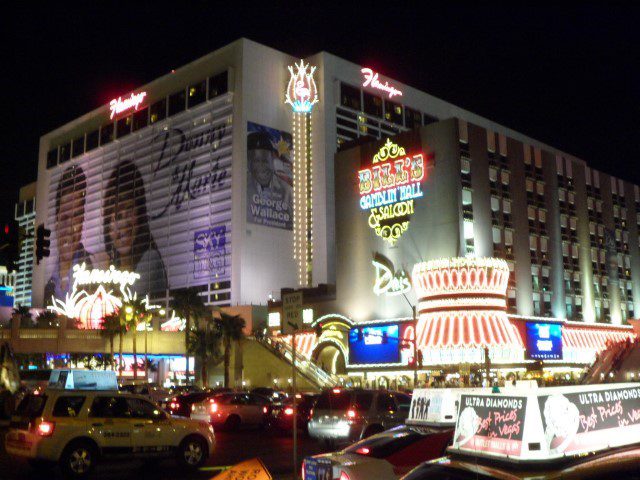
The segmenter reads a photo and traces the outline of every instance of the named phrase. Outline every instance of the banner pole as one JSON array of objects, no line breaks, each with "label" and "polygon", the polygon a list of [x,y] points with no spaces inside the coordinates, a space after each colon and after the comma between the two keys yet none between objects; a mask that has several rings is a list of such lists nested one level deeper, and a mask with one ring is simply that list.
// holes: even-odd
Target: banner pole
[{"label": "banner pole", "polygon": [[293,401],[293,472],[294,478],[298,478],[297,463],[297,402],[296,395],[297,391],[296,386],[296,331],[294,330],[292,334],[292,379]]}]

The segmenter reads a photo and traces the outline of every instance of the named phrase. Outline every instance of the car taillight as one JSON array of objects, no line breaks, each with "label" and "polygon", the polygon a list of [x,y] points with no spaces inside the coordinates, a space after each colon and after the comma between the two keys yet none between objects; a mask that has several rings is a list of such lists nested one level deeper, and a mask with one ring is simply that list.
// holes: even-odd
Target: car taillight
[{"label": "car taillight", "polygon": [[366,447],[361,447],[357,449],[355,453],[363,455],[367,455],[370,453],[370,449]]},{"label": "car taillight", "polygon": [[339,480],[350,480],[350,478],[348,474],[344,471],[341,471],[340,475]]},{"label": "car taillight", "polygon": [[52,422],[43,421],[38,425],[37,430],[37,434],[43,437],[47,437],[52,435],[53,433],[55,424]]},{"label": "car taillight", "polygon": [[289,407],[286,407],[284,411],[285,415],[293,415],[293,408]]},{"label": "car taillight", "polygon": [[356,418],[356,411],[352,409],[351,409],[347,411],[347,416],[349,419],[353,419]]},{"label": "car taillight", "polygon": [[210,407],[211,413],[217,413],[218,409],[218,404],[214,402],[212,402]]},{"label": "car taillight", "polygon": [[311,408],[309,412],[309,418],[312,418],[313,416],[313,408]]},{"label": "car taillight", "polygon": [[304,460],[301,467],[301,479],[304,480],[305,480],[305,467]]},{"label": "car taillight", "polygon": [[171,410],[175,410],[179,409],[180,404],[176,402],[171,402],[170,404],[170,408]]},{"label": "car taillight", "polygon": [[335,394],[338,394],[342,391],[338,388],[335,388],[331,391]]},{"label": "car taillight", "polygon": [[263,408],[263,413],[266,414],[267,414],[268,410],[268,409],[265,405]]}]

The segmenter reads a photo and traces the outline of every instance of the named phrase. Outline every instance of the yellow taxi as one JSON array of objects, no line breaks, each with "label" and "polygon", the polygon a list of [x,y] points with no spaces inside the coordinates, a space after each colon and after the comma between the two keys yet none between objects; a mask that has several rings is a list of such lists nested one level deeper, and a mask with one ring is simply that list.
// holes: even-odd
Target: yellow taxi
[{"label": "yellow taxi", "polygon": [[160,458],[174,456],[183,467],[197,469],[213,454],[215,443],[214,430],[208,423],[179,418],[172,418],[155,403],[142,396],[119,392],[115,390],[93,390],[54,388],[48,388],[41,394],[27,395],[18,406],[5,439],[6,452],[13,456],[26,457],[35,469],[48,469],[58,464],[65,477],[80,478],[88,476],[103,457],[139,458],[154,461]]}]

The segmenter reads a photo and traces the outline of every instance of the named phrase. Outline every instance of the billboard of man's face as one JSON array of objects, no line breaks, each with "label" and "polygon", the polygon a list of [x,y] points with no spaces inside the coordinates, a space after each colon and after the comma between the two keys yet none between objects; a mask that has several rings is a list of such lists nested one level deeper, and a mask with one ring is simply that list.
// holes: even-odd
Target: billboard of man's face
[{"label": "billboard of man's face", "polygon": [[268,187],[274,173],[274,168],[273,155],[271,151],[266,149],[255,149],[248,151],[249,163],[251,172],[255,180],[264,188]]},{"label": "billboard of man's face", "polygon": [[84,190],[72,190],[61,194],[59,208],[56,218],[56,231],[58,251],[61,259],[69,261],[78,249],[80,245],[84,220]]}]

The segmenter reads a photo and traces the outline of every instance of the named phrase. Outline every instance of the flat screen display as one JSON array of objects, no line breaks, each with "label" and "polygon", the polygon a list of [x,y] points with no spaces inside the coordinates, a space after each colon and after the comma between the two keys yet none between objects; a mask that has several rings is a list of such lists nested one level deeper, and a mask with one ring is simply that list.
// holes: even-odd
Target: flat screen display
[{"label": "flat screen display", "polygon": [[526,358],[536,360],[559,360],[563,358],[562,351],[562,331],[561,324],[555,323],[526,322]]},{"label": "flat screen display", "polygon": [[398,323],[388,325],[360,326],[351,328],[349,335],[349,364],[373,364],[396,363],[400,362],[400,331]]}]

